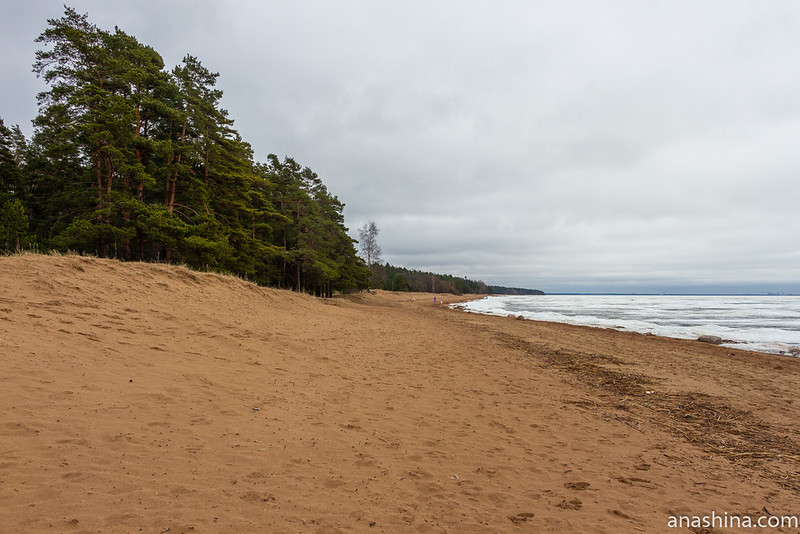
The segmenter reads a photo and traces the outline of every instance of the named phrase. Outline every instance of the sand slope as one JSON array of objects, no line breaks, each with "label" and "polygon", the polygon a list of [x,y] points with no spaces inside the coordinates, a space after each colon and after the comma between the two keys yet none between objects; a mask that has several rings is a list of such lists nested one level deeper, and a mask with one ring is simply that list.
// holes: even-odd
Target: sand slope
[{"label": "sand slope", "polygon": [[800,361],[784,357],[744,353],[702,344],[593,329],[472,315],[433,304],[431,295],[365,295],[324,301],[292,293],[255,287],[240,280],[173,267],[82,258],[26,255],[0,258],[0,532],[665,532],[670,514],[800,514],[800,428],[796,416]]}]

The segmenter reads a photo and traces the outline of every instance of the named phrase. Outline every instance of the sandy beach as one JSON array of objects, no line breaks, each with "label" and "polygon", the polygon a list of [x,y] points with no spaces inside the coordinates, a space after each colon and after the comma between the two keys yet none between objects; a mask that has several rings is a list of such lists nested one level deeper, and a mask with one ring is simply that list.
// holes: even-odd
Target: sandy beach
[{"label": "sandy beach", "polygon": [[[800,514],[800,422],[797,417],[800,359],[744,352],[698,342],[465,313],[446,306],[463,297],[382,292],[323,300],[178,267],[67,256],[0,256],[0,532],[611,532],[736,532],[725,527],[668,529],[669,516],[739,515],[753,518]],[[768,532],[797,532],[798,528],[776,528]]]}]

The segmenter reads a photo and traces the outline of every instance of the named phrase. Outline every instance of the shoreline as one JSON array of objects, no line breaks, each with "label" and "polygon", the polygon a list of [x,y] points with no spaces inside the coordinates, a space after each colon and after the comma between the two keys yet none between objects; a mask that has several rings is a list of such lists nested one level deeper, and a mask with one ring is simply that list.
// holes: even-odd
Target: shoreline
[{"label": "shoreline", "polygon": [[459,312],[448,307],[458,296],[433,305],[433,295],[376,293],[321,300],[280,290],[260,288],[237,279],[162,265],[126,263],[78,257],[17,256],[0,258],[0,494],[0,523],[12,531],[137,531],[482,532],[665,531],[670,515],[800,515],[800,424],[796,419],[800,360],[636,333]]},{"label": "shoreline", "polygon": [[[562,306],[532,310],[506,310],[502,306],[484,309],[471,309],[467,307],[470,302],[476,303],[491,298],[501,299],[516,296],[498,295],[491,295],[456,304],[462,311],[495,316],[519,318],[526,320],[550,322],[595,328],[602,328],[624,332],[630,332],[676,339],[703,341],[729,348],[756,353],[800,357],[800,343],[797,339],[787,340],[792,337],[791,325],[767,326],[754,324],[722,327],[710,317],[704,318],[704,323],[686,323],[678,325],[663,324],[656,318],[644,313],[632,318],[597,315],[574,315],[563,312]],[[711,297],[718,299],[711,306],[717,305],[732,306],[723,299],[743,297],[726,295],[639,295],[592,294],[588,295],[554,295],[570,297],[642,297],[647,299],[658,298],[700,298]],[[753,340],[752,331],[759,332],[765,329],[782,333],[783,340],[770,340],[758,335]],[[644,304],[642,310],[652,310],[656,315],[665,311],[659,307],[661,303],[655,304],[651,301]],[[585,305],[592,307],[600,304],[591,300],[576,302],[570,310],[580,310]],[[683,310],[669,307],[670,314],[694,314],[694,309]],[[785,298],[780,296],[746,295],[755,298]],[[740,315],[732,315],[725,319],[742,320]],[[555,319],[545,318],[541,315],[555,315],[563,319]],[[792,308],[780,310],[784,313],[797,313]],[[749,340],[742,331],[752,332]],[[622,302],[612,302],[611,306],[620,306]]]}]

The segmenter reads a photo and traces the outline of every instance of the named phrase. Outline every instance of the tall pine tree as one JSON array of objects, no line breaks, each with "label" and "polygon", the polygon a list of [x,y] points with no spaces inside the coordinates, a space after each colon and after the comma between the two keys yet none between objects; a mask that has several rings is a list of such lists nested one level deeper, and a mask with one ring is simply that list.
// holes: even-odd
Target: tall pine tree
[{"label": "tall pine tree", "polygon": [[50,85],[39,97],[40,110],[31,144],[25,146],[25,166],[3,164],[3,192],[13,180],[24,193],[36,234],[43,245],[123,259],[177,261],[196,267],[232,272],[259,282],[329,295],[333,289],[363,288],[368,275],[344,227],[343,204],[327,190],[316,174],[287,157],[282,163],[272,154],[265,164],[255,163],[250,145],[241,138],[221,104],[222,92],[215,86],[219,74],[211,72],[195,57],[187,54],[180,65],[168,72],[159,53],[121,30],[106,32],[69,7],[62,18],[50,20],[38,40],[44,48],[37,52],[33,70]]}]

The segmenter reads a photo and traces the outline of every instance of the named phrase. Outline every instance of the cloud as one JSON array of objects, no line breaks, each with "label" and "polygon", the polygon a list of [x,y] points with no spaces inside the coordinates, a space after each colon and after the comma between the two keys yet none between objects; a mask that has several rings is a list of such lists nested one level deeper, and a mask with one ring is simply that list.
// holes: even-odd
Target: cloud
[{"label": "cloud", "polygon": [[[493,283],[539,287],[545,290],[686,287],[795,287],[800,279],[800,217],[797,210],[800,164],[796,141],[800,135],[800,7],[794,1],[658,2],[527,2],[507,0],[489,4],[409,1],[404,3],[312,0],[291,3],[235,2],[142,2],[131,4],[76,0],[73,5],[106,29],[118,25],[160,51],[169,66],[190,52],[220,74],[223,102],[260,160],[271,152],[291,156],[315,170],[347,206],[345,213],[351,229],[376,220],[386,260],[411,267],[461,274]],[[10,123],[32,118],[32,40],[45,26],[44,18],[60,16],[60,2],[41,0],[0,8],[9,29],[1,39],[6,51],[2,67],[21,83],[2,88],[0,114]]]}]

